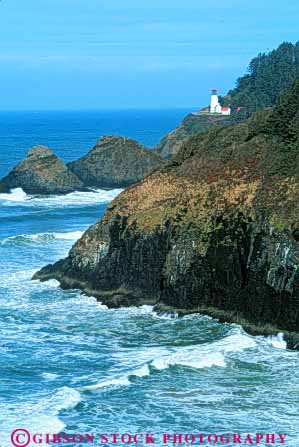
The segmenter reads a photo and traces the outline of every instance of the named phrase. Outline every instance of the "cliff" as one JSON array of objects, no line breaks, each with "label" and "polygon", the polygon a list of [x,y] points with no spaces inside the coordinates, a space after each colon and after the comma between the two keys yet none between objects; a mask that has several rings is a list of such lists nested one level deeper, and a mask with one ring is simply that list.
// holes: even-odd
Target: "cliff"
[{"label": "cliff", "polygon": [[290,347],[299,347],[299,341],[299,128],[298,124],[299,88],[296,84],[292,91],[281,99],[273,111],[258,113],[243,123],[223,128],[214,128],[190,139],[185,143],[172,164],[153,173],[142,182],[126,190],[111,203],[102,219],[88,230],[71,250],[67,258],[42,269],[35,277],[42,280],[56,277],[64,288],[78,288],[95,296],[110,307],[125,306],[134,304],[153,303],[161,310],[177,310],[181,313],[192,312],[206,313],[225,321],[241,323],[250,333],[261,334],[285,332]]},{"label": "cliff", "polygon": [[63,194],[82,189],[83,185],[82,181],[68,169],[64,162],[55,155],[52,150],[45,146],[34,146],[28,153],[27,157],[20,163],[4,178],[0,182],[0,192],[9,192],[11,189],[19,187],[29,194]]},{"label": "cliff", "polygon": [[141,180],[152,171],[165,163],[163,159],[153,151],[146,148],[137,142],[131,139],[118,136],[105,136],[99,140],[94,148],[87,154],[78,160],[71,163],[68,166],[71,171],[81,179],[85,186],[104,188],[119,188],[126,187]]},{"label": "cliff", "polygon": [[220,125],[222,126],[231,124],[231,120],[230,117],[206,114],[195,114],[191,113],[185,117],[181,124],[175,129],[163,137],[160,142],[155,148],[158,153],[165,159],[169,159],[178,153],[188,139],[189,138],[210,128],[215,125]]},{"label": "cliff", "polygon": [[[219,99],[222,105],[230,106],[233,114],[229,117],[221,116],[213,116],[206,114],[189,114],[178,127],[162,138],[156,149],[163,158],[170,158],[178,153],[188,138],[204,131],[216,124],[223,126],[232,124],[243,121],[257,111],[262,110],[266,108],[273,107],[279,97],[286,89],[290,88],[294,81],[299,79],[299,42],[295,44],[284,42],[277,48],[268,53],[260,54],[250,61],[247,73],[239,78],[236,83],[236,87],[230,90],[226,96]],[[237,113],[237,108],[240,109]]]}]

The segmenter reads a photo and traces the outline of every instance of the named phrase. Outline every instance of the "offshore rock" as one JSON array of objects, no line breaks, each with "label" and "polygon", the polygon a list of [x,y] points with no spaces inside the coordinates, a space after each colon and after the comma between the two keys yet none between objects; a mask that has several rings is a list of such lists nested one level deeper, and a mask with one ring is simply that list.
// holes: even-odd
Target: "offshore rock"
[{"label": "offshore rock", "polygon": [[14,188],[22,188],[27,194],[63,194],[72,192],[83,188],[83,183],[76,175],[69,170],[62,160],[55,155],[52,150],[45,146],[40,145],[32,148],[28,153],[27,157],[21,162],[4,178],[0,182],[0,192],[8,192]]},{"label": "offshore rock", "polygon": [[78,160],[70,163],[68,166],[74,174],[78,176],[86,186],[102,188],[123,188],[138,182],[155,169],[161,166],[166,162],[155,152],[146,148],[132,139],[118,136],[105,136],[100,139],[92,150],[87,154]]}]

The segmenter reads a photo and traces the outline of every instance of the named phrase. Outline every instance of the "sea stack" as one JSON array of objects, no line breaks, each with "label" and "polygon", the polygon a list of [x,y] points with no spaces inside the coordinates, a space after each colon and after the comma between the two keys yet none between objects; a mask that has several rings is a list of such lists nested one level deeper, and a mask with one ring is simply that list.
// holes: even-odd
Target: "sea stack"
[{"label": "sea stack", "polygon": [[146,148],[133,139],[112,135],[102,137],[91,151],[77,161],[71,162],[68,166],[71,171],[82,180],[85,186],[101,188],[123,188],[131,185],[141,180],[152,171],[166,162],[156,152]]},{"label": "sea stack", "polygon": [[12,189],[17,188],[22,188],[27,194],[40,194],[44,195],[53,194],[64,194],[83,189],[83,182],[66,166],[62,160],[57,157],[51,149],[46,146],[39,145],[30,149],[26,158],[21,162],[4,178],[0,182],[0,192],[8,192]]}]

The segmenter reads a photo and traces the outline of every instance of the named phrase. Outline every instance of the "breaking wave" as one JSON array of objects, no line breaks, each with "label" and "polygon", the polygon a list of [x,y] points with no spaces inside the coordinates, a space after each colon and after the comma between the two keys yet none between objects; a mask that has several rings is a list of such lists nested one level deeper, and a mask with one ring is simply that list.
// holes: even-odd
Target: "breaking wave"
[{"label": "breaking wave", "polygon": [[81,400],[81,396],[79,392],[72,388],[66,386],[59,389],[52,395],[41,398],[39,402],[35,403],[30,401],[24,401],[18,404],[18,408],[10,407],[0,407],[6,427],[7,432],[1,433],[5,443],[4,446],[9,445],[9,433],[15,428],[19,426],[23,426],[31,432],[40,433],[59,433],[67,426],[60,420],[59,415],[60,411],[74,408]]},{"label": "breaking wave", "polygon": [[97,189],[83,192],[75,192],[64,195],[55,195],[47,196],[29,195],[24,192],[22,188],[15,188],[9,193],[4,193],[0,194],[0,204],[8,206],[30,206],[47,207],[64,208],[70,206],[83,206],[81,205],[89,206],[104,203],[108,203],[113,200],[116,196],[122,192],[122,189],[104,190]]},{"label": "breaking wave", "polygon": [[149,366],[146,364],[137,369],[129,372],[125,375],[121,376],[117,378],[113,378],[101,381],[100,382],[93,385],[83,387],[82,390],[87,391],[93,391],[104,388],[110,387],[114,387],[127,386],[131,385],[130,377],[145,377],[150,375],[150,371]]},{"label": "breaking wave", "polygon": [[146,363],[120,376],[104,380],[92,385],[83,387],[82,390],[96,391],[103,388],[112,387],[129,386],[132,384],[131,377],[145,377],[149,376],[152,370],[157,370],[161,371],[176,365],[189,367],[197,369],[216,367],[226,368],[226,362],[225,355],[229,353],[241,352],[246,349],[254,348],[257,342],[250,336],[242,332],[240,328],[236,332],[216,342],[192,346],[173,348],[168,350],[165,348],[149,348],[148,350],[138,353],[137,357]]},{"label": "breaking wave", "polygon": [[281,349],[286,350],[287,348],[287,343],[284,339],[284,334],[282,333],[280,333],[276,335],[278,336],[270,336],[266,338],[267,342],[275,348],[277,349]]}]

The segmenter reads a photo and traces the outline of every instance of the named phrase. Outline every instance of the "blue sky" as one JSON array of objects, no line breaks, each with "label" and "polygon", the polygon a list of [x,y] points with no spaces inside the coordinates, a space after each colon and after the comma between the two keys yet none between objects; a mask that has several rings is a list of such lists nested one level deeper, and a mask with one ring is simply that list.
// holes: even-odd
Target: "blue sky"
[{"label": "blue sky", "polygon": [[280,1],[242,0],[72,0],[1,0],[0,5],[0,109],[98,109],[113,108],[196,108],[204,105],[208,102],[210,88],[216,85],[222,94],[233,86],[237,77],[244,73],[251,58],[261,52],[267,51],[279,45],[282,41],[299,41],[298,23],[299,17],[299,0]]}]

